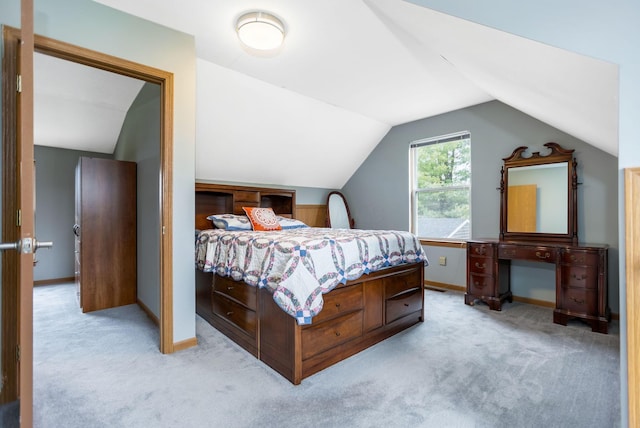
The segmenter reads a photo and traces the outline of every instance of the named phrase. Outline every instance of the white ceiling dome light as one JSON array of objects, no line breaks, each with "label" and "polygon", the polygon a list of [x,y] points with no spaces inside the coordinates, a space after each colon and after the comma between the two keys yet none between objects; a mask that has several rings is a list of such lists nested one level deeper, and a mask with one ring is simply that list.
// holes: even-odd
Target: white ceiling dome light
[{"label": "white ceiling dome light", "polygon": [[280,47],[284,41],[285,31],[283,22],[273,14],[261,11],[256,11],[242,14],[238,19],[236,25],[236,31],[241,42],[247,47],[261,51],[272,51]]}]

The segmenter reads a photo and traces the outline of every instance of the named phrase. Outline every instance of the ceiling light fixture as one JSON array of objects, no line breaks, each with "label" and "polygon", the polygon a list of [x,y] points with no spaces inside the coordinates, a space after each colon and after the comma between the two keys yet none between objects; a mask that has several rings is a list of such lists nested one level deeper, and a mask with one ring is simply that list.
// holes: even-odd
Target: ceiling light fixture
[{"label": "ceiling light fixture", "polygon": [[280,19],[273,15],[266,12],[257,11],[246,13],[239,17],[236,24],[236,31],[241,42],[247,47],[263,51],[273,50],[279,48],[283,43],[285,34],[284,25]]}]

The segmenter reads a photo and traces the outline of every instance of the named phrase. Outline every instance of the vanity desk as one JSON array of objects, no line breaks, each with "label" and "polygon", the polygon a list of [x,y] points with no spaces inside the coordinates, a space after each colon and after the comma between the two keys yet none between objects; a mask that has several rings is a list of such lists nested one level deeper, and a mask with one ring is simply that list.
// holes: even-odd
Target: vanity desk
[{"label": "vanity desk", "polygon": [[577,230],[577,186],[576,163],[571,150],[564,149],[555,143],[546,143],[545,147],[552,151],[549,155],[542,156],[537,152],[528,157],[523,156],[526,147],[518,147],[510,157],[504,159],[500,182],[501,202],[500,237],[496,239],[471,240],[467,242],[467,284],[464,303],[472,306],[476,300],[484,301],[493,310],[501,310],[504,301],[513,302],[510,284],[512,260],[530,261],[555,264],[556,305],[553,317],[553,323],[565,325],[569,319],[578,318],[589,324],[594,332],[607,333],[610,319],[610,310],[608,306],[608,245],[579,244]]},{"label": "vanity desk", "polygon": [[576,245],[547,242],[503,241],[495,240],[475,240],[467,242],[467,289],[465,295],[465,303],[472,305],[476,299],[486,302],[492,310],[500,310],[504,301],[512,301],[510,286],[510,272],[511,260],[520,260],[555,264],[556,306],[552,322],[565,325],[570,318],[580,318],[592,327],[593,331],[607,334],[610,315],[607,299],[607,271],[608,249],[606,245]]}]

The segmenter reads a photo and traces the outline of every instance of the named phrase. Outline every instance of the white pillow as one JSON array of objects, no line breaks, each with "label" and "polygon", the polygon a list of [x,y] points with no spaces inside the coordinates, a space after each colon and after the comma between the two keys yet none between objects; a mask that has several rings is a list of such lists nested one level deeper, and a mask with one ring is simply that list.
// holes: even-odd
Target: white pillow
[{"label": "white pillow", "polygon": [[307,228],[310,227],[303,222],[299,220],[284,217],[280,216],[277,216],[279,222],[283,230],[290,229]]},{"label": "white pillow", "polygon": [[250,221],[248,217],[243,215],[225,214],[221,214],[217,215],[211,215],[206,218],[212,221],[215,227],[219,229],[223,229],[232,231],[237,230],[252,230],[252,226]]}]

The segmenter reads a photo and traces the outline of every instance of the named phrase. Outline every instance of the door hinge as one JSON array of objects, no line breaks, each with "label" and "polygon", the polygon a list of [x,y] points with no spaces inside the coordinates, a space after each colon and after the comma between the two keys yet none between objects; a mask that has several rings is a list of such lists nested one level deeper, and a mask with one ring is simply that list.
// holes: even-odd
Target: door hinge
[{"label": "door hinge", "polygon": [[22,223],[22,216],[21,209],[18,209],[17,211],[16,226],[21,227]]},{"label": "door hinge", "polygon": [[20,345],[16,345],[16,361],[20,362]]},{"label": "door hinge", "polygon": [[17,82],[16,80],[17,88],[17,92],[20,93],[22,92],[22,82],[21,75],[17,75]]}]

